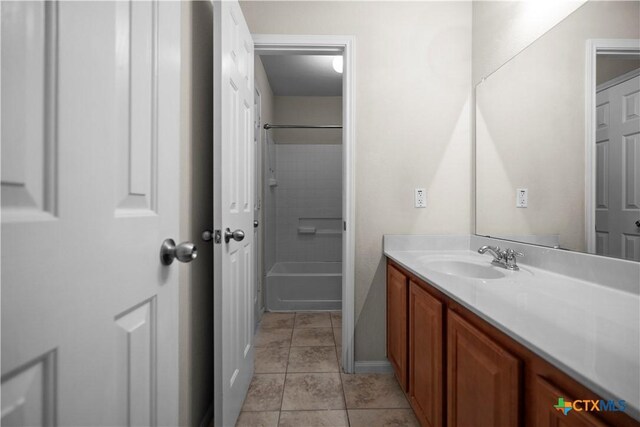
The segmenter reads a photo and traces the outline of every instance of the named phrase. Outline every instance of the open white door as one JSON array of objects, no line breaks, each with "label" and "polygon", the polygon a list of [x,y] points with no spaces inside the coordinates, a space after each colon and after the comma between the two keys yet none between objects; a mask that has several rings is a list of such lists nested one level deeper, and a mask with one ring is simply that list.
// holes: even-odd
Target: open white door
[{"label": "open white door", "polygon": [[605,83],[596,96],[596,182],[595,231],[596,253],[637,261],[640,261],[640,221],[640,192],[640,76],[635,72],[619,82]]},{"label": "open white door", "polygon": [[2,426],[73,426],[178,425],[178,265],[161,266],[159,252],[162,241],[168,237],[178,238],[180,111],[180,6],[178,2],[90,2],[1,2],[2,202]]},{"label": "open white door", "polygon": [[214,12],[214,227],[221,235],[214,249],[214,299],[215,395],[215,426],[234,426],[241,408],[253,373],[253,309],[254,263],[253,232],[254,202],[254,143],[253,139],[254,65],[253,41],[237,1],[215,1]]}]

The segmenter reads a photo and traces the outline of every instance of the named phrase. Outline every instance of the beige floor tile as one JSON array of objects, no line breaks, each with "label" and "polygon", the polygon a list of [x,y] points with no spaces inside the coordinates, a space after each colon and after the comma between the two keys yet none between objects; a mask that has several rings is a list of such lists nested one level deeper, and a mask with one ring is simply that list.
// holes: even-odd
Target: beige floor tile
[{"label": "beige floor tile", "polygon": [[409,408],[409,404],[402,391],[393,374],[342,374],[342,378],[347,406],[350,409],[354,408],[358,409],[369,408]]},{"label": "beige floor tile", "polygon": [[328,327],[332,327],[331,318],[330,313],[296,313],[295,322],[295,328],[307,328]]},{"label": "beige floor tile", "polygon": [[341,372],[343,371],[342,366],[342,346],[338,345],[336,347],[336,356],[338,361],[339,371]]},{"label": "beige floor tile", "polygon": [[265,329],[282,329],[293,328],[294,325],[295,313],[285,313],[265,312],[262,317],[260,324],[260,328]]},{"label": "beige floor tile", "polygon": [[334,339],[336,346],[341,344],[342,342],[342,328],[333,328]]},{"label": "beige floor tile", "polygon": [[345,407],[341,383],[340,374],[336,373],[307,373],[305,374],[287,374],[285,383],[285,387],[282,405],[282,410],[310,410],[333,409],[344,409]]},{"label": "beige floor tile", "polygon": [[411,427],[419,427],[420,425],[411,409],[348,409],[348,415],[351,427],[398,427],[402,426]]},{"label": "beige floor tile", "polygon": [[236,427],[277,427],[279,418],[279,411],[269,411],[267,412],[241,412],[236,424]]},{"label": "beige floor tile", "polygon": [[332,312],[331,315],[331,319],[332,325],[334,328],[337,327],[342,327],[342,312]]},{"label": "beige floor tile", "polygon": [[349,425],[346,411],[342,410],[321,410],[319,411],[285,411],[281,412],[279,426],[284,427],[348,427]]},{"label": "beige floor tile", "polygon": [[335,351],[335,347],[330,346],[324,347],[315,346],[317,347],[291,347],[287,372],[300,372],[304,373],[325,372],[339,372]]},{"label": "beige floor tile", "polygon": [[255,347],[288,347],[291,343],[292,329],[259,329],[255,336],[255,341],[254,343]]},{"label": "beige floor tile", "polygon": [[255,354],[255,373],[286,373],[289,354],[289,346],[285,347],[256,347]]},{"label": "beige floor tile", "polygon": [[242,410],[243,411],[276,411],[280,410],[285,379],[285,374],[255,374],[250,385]]},{"label": "beige floor tile", "polygon": [[292,346],[334,346],[334,341],[332,328],[305,328],[301,329],[293,329],[293,337],[291,343]]}]

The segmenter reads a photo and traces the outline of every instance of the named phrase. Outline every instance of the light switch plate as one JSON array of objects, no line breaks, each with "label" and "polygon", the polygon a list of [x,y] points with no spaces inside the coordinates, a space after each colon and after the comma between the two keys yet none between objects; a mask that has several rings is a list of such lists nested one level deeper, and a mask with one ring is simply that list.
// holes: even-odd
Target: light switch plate
[{"label": "light switch plate", "polygon": [[527,208],[528,206],[528,189],[524,188],[519,188],[517,189],[516,202],[516,207],[519,208]]},{"label": "light switch plate", "polygon": [[415,188],[415,198],[414,196],[415,205],[414,203],[415,208],[426,208],[426,190],[423,188]]}]

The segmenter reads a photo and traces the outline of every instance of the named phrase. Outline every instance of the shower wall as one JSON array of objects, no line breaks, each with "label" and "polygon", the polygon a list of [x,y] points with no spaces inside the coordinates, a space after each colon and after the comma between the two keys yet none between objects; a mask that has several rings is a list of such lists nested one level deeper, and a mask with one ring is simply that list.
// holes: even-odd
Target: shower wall
[{"label": "shower wall", "polygon": [[342,213],[342,145],[296,144],[277,144],[276,149],[277,174],[278,184],[276,191],[276,262],[288,261],[293,262],[318,261],[341,261]]},{"label": "shower wall", "polygon": [[[275,248],[275,253],[265,253],[265,271],[269,271],[275,262],[340,262],[342,257],[342,159],[341,130],[311,129],[268,130],[267,159],[265,171],[265,200],[266,248]],[[274,124],[342,124],[342,97],[274,96]]]}]

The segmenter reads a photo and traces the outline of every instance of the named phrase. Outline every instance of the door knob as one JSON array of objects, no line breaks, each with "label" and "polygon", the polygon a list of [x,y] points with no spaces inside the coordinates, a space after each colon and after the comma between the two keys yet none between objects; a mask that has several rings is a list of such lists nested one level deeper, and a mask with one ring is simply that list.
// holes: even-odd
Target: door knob
[{"label": "door knob", "polygon": [[176,246],[174,239],[165,239],[161,245],[160,256],[162,265],[171,265],[174,259],[176,259],[181,262],[186,263],[193,261],[197,256],[197,248],[192,242],[183,242]]},{"label": "door knob", "polygon": [[213,240],[214,234],[212,230],[207,229],[202,232],[201,237],[203,241],[208,242],[212,240]]},{"label": "door knob", "polygon": [[232,232],[229,228],[227,228],[224,233],[224,238],[226,243],[228,243],[232,239],[239,242],[243,240],[245,236],[245,232],[239,229]]},{"label": "door knob", "polygon": [[259,222],[258,220],[254,220],[253,223],[253,227],[256,228],[259,226]]},{"label": "door knob", "polygon": [[640,220],[637,220],[635,223],[636,226],[639,227],[640,227]]}]

